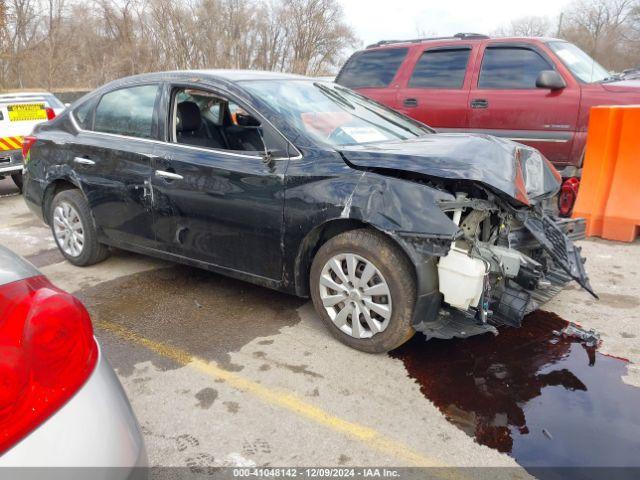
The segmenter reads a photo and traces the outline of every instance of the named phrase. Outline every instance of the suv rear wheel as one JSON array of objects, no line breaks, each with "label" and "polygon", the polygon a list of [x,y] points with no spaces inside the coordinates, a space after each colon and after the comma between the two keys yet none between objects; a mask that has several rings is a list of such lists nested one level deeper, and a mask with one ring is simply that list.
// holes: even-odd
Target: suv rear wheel
[{"label": "suv rear wheel", "polygon": [[413,336],[412,320],[416,294],[414,275],[409,261],[399,247],[381,233],[366,229],[360,229],[343,233],[332,238],[320,248],[315,257],[311,268],[310,281],[311,296],[316,310],[334,336],[344,343],[359,350],[371,353],[387,352],[403,344]]},{"label": "suv rear wheel", "polygon": [[97,234],[87,201],[79,190],[73,189],[63,191],[55,195],[49,210],[50,214],[49,222],[55,240],[63,256],[71,263],[78,266],[88,266],[99,262],[109,257],[109,251],[107,247],[97,241]]}]

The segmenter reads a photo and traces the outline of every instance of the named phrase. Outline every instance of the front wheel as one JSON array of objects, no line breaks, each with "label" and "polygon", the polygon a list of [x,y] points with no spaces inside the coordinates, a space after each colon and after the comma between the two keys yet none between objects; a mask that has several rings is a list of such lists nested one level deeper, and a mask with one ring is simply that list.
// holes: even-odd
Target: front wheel
[{"label": "front wheel", "polygon": [[88,266],[99,262],[107,258],[109,254],[108,248],[97,241],[97,234],[87,201],[79,190],[63,190],[55,196],[51,204],[49,221],[55,241],[64,257],[71,263],[78,266]]},{"label": "front wheel", "polygon": [[383,353],[398,347],[410,339],[416,331],[411,327],[416,298],[416,287],[413,269],[407,257],[389,238],[378,232],[366,228],[343,233],[332,238],[319,249],[313,261],[310,277],[311,296],[316,310],[334,336],[344,343],[356,349],[370,353]]}]

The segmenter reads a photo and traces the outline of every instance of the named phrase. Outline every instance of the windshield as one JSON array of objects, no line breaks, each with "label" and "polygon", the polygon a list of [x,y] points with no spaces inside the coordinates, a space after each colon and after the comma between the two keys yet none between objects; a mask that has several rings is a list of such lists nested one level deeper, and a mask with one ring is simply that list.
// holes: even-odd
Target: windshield
[{"label": "windshield", "polygon": [[600,82],[606,80],[611,76],[609,72],[586,53],[576,46],[570,43],[558,41],[556,42],[549,42],[549,46],[558,56],[569,70],[582,82],[589,83]]},{"label": "windshield", "polygon": [[282,81],[247,81],[242,83],[245,88],[264,101],[281,115],[318,140],[333,146],[341,146],[407,139],[425,135],[431,132],[427,127],[370,100],[350,90],[332,83],[291,80]]}]

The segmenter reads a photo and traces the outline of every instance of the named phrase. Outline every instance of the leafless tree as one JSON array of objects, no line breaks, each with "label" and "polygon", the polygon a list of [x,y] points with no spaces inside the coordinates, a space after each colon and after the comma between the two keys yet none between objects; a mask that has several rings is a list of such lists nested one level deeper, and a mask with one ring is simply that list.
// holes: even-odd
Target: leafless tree
[{"label": "leafless tree", "polygon": [[574,43],[607,68],[614,71],[621,71],[627,68],[640,67],[640,0],[576,0],[567,6],[558,18],[554,19],[547,17],[526,17],[515,20],[493,33],[499,36],[556,36]]},{"label": "leafless tree", "polygon": [[550,33],[551,27],[551,23],[549,18],[541,16],[526,16],[513,20],[506,26],[504,26],[493,33],[497,36],[522,37],[541,37],[546,36]]},{"label": "leafless tree", "polygon": [[2,43],[0,47],[0,88],[42,87],[92,87],[122,76],[155,70],[211,68],[246,68],[293,71],[300,73],[315,74],[336,71],[348,50],[356,41],[352,30],[345,22],[338,0],[150,0],[7,0],[4,26],[0,23]]},{"label": "leafless tree", "polygon": [[640,2],[636,0],[578,0],[565,13],[560,33],[562,37],[579,45],[584,50],[612,70],[618,70],[637,65],[640,60],[640,53],[638,49],[637,30],[633,29]]}]

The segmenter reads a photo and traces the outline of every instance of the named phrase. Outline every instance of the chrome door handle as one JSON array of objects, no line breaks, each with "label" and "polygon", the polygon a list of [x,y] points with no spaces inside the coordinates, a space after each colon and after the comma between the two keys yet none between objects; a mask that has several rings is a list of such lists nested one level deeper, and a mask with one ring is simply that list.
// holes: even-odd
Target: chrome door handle
[{"label": "chrome door handle", "polygon": [[91,166],[95,165],[95,161],[86,158],[80,157],[75,157],[74,160],[75,163],[78,164],[86,165]]},{"label": "chrome door handle", "polygon": [[183,176],[172,172],[160,170],[156,170],[154,175],[170,180],[182,180]]}]

